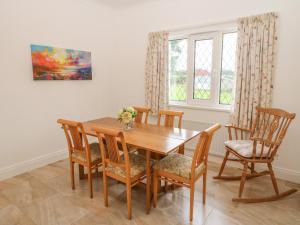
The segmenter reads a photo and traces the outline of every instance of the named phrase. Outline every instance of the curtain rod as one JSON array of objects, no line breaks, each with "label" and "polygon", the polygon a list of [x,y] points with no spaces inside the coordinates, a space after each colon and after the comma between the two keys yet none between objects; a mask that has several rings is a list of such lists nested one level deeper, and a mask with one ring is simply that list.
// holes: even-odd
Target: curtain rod
[{"label": "curtain rod", "polygon": [[[186,26],[180,27],[178,28],[164,29],[164,31],[171,32],[175,32],[179,31],[195,29],[203,27],[212,26],[216,26],[228,23],[236,23],[238,20],[238,18],[243,18],[241,17],[238,17],[234,18],[222,21],[219,21],[204,23],[196,25]],[[247,16],[245,17],[248,17],[259,16],[267,14],[275,14],[278,18],[278,12],[274,12],[270,11],[272,12],[266,12],[253,15]]]},{"label": "curtain rod", "polygon": [[185,26],[177,28],[167,29],[163,29],[164,31],[171,32],[176,32],[186,30],[190,30],[199,28],[203,27],[212,26],[217,25],[215,26],[229,23],[233,23],[237,22],[237,19],[233,19],[229,20],[216,22],[212,22],[206,23],[195,25],[189,26]]}]

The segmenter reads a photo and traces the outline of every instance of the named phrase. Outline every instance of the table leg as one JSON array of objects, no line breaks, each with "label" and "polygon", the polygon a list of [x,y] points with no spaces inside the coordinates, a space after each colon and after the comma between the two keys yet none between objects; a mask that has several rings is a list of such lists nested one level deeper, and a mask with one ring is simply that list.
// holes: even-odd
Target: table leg
[{"label": "table leg", "polygon": [[184,154],[184,144],[183,144],[179,146],[179,151],[177,151],[181,154]]},{"label": "table leg", "polygon": [[84,166],[83,166],[79,164],[78,163],[79,175],[79,179],[81,180],[85,178],[84,171]]},{"label": "table leg", "polygon": [[151,151],[146,150],[146,174],[147,178],[146,189],[146,213],[149,214],[151,205],[151,167],[150,163],[151,157]]}]

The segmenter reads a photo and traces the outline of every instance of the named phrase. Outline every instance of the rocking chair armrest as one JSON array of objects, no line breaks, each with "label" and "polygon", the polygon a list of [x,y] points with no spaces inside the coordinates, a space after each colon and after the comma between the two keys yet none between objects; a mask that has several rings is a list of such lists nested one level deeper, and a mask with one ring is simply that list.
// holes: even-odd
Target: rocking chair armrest
[{"label": "rocking chair armrest", "polygon": [[[239,127],[231,124],[229,125],[225,125],[226,129],[227,127],[228,129],[229,140],[233,140],[234,139],[238,140],[239,139],[244,140],[245,138],[244,133],[248,134],[251,133],[251,129]],[[238,137],[238,133],[240,134],[240,138]],[[233,134],[235,134],[235,138],[233,138]]]},{"label": "rocking chair armrest", "polygon": [[228,128],[232,129],[230,128],[240,130],[248,132],[251,132],[251,129],[240,127],[230,124],[224,126],[227,128]]},{"label": "rocking chair armrest", "polygon": [[264,141],[263,138],[257,137],[250,137],[250,141],[251,140],[255,142],[259,141],[262,142]]}]

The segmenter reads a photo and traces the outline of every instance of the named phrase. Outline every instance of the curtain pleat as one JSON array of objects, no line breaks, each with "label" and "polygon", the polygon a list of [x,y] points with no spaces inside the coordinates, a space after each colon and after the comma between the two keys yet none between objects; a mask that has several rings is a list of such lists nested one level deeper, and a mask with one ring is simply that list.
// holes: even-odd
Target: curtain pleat
[{"label": "curtain pleat", "polygon": [[272,103],[273,79],[274,73],[275,53],[277,41],[277,36],[276,25],[277,17],[276,13],[269,13],[260,15],[238,19],[238,33],[237,56],[237,73],[236,86],[235,101],[230,120],[235,125],[247,128],[251,128],[251,125],[255,117],[256,107],[270,107]]},{"label": "curtain pleat", "polygon": [[160,109],[166,106],[167,87],[166,86],[168,67],[168,32],[156,32],[148,34],[148,43],[146,59],[145,78],[145,103],[147,107],[151,108],[153,114],[157,114]]}]

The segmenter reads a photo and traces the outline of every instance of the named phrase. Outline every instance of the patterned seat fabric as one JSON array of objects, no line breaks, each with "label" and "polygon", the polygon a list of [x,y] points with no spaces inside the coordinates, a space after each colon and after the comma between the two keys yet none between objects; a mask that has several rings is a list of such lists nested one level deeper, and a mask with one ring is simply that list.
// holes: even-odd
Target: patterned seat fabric
[{"label": "patterned seat fabric", "polygon": [[[240,155],[246,158],[250,158],[253,157],[253,141],[251,140],[229,140],[231,141],[227,141],[224,143],[226,147],[228,147],[236,152]],[[256,149],[256,157],[260,157],[262,149],[262,145],[258,143],[257,142]],[[265,145],[263,152],[262,157],[266,157],[268,153],[269,148],[266,146]]]},{"label": "patterned seat fabric", "polygon": [[[145,157],[142,156],[138,154],[133,153],[129,153],[130,167],[131,168],[130,173],[131,177],[133,177],[142,173],[146,171],[146,162]],[[126,173],[125,169],[115,166],[108,164],[106,168],[107,171],[118,175],[125,178],[126,177]],[[124,155],[120,156],[122,157],[121,159],[124,163]],[[153,164],[153,162],[150,163]]]},{"label": "patterned seat fabric", "polygon": [[[91,158],[91,162],[101,159],[101,155],[100,148],[98,143],[92,143],[88,146],[90,146],[90,152]],[[80,151],[76,150],[72,153],[72,157],[82,161],[87,161],[86,158],[86,152],[84,151]]]},{"label": "patterned seat fabric", "polygon": [[[192,158],[178,153],[172,153],[160,160],[154,165],[154,169],[155,169],[169,173],[178,175],[179,176],[187,179],[191,179],[191,174]],[[201,172],[204,167],[203,163],[196,168],[195,172],[195,176],[196,176]]]}]

